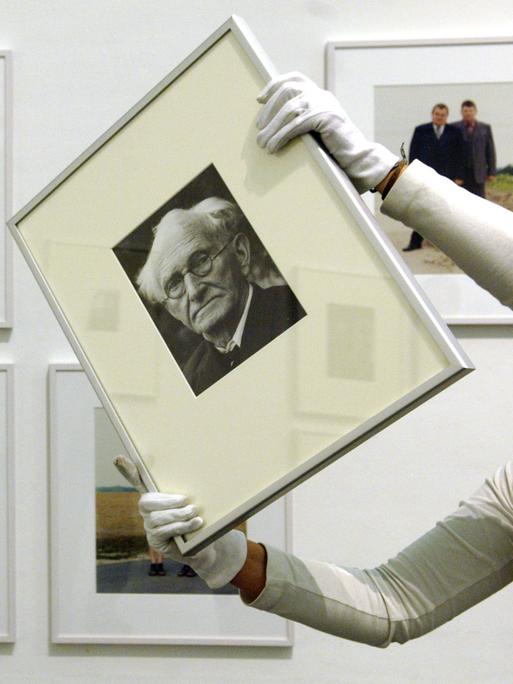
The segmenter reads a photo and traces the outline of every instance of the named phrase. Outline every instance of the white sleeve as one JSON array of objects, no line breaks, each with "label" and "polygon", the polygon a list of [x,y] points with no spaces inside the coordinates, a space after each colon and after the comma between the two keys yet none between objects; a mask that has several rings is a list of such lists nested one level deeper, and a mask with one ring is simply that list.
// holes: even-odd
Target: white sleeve
[{"label": "white sleeve", "polygon": [[505,305],[513,309],[513,212],[468,192],[416,160],[401,175],[388,194],[380,208],[383,213],[407,225],[435,244],[466,273]]},{"label": "white sleeve", "polygon": [[344,638],[384,648],[393,641],[401,643],[429,632],[513,581],[513,460],[502,468],[454,512],[388,562],[369,570],[337,567],[326,563],[303,560],[268,546],[267,579],[263,591],[250,605]]}]

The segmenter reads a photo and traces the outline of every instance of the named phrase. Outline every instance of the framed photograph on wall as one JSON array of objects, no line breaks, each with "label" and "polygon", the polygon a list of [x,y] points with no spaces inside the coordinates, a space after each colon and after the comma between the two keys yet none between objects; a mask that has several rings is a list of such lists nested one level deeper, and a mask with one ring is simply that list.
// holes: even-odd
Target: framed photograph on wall
[{"label": "framed photograph on wall", "polygon": [[0,328],[9,328],[12,324],[12,250],[11,237],[6,228],[6,223],[11,214],[11,171],[12,151],[11,80],[11,55],[9,51],[0,50],[0,218]]},{"label": "framed photograph on wall", "polygon": [[[117,643],[291,646],[293,637],[291,623],[276,616],[250,609],[242,603],[235,588],[230,586],[212,592],[188,566],[154,556],[147,547],[142,522],[137,509],[139,494],[128,485],[113,465],[113,457],[127,452],[85,374],[78,365],[52,365],[49,370],[50,420],[51,540],[51,632],[54,643]],[[287,551],[291,551],[291,502],[288,494],[244,523],[243,530],[250,536]]]},{"label": "framed photograph on wall", "polygon": [[[353,120],[369,138],[377,141],[398,153],[403,141],[407,149],[416,126],[431,122],[431,111],[436,104],[445,104],[449,109],[448,122],[461,121],[460,107],[467,99],[477,104],[477,120],[491,124],[497,157],[497,177],[486,183],[486,197],[513,211],[513,162],[511,142],[513,134],[513,123],[510,113],[513,106],[513,80],[510,67],[513,59],[513,38],[502,38],[400,40],[394,41],[330,42],[326,47],[326,87],[335,94]],[[401,253],[404,259],[446,322],[453,324],[513,324],[513,313],[459,270],[451,260],[433,245],[424,241],[423,248]],[[400,252],[407,245],[411,232],[398,222],[381,214],[373,197],[368,196],[368,200],[387,236]]]},{"label": "framed photograph on wall", "polygon": [[[256,144],[257,95],[274,70],[244,22],[232,17],[12,220],[9,225],[129,454],[139,462],[149,488],[188,493],[199,506],[206,526],[178,542],[182,553],[191,553],[245,519],[384,426],[469,371],[472,364],[392,250],[345,176],[308,135],[272,157]],[[324,415],[323,387],[331,394],[330,412],[338,416],[338,438],[306,457],[291,449],[291,436],[304,416]],[[379,353],[380,340],[390,339],[388,364],[374,363],[375,371],[360,379],[372,400],[362,409],[346,405],[355,374],[341,358],[355,353],[349,347],[368,335],[368,354]],[[316,364],[316,390],[302,406],[297,405],[296,388],[309,374],[298,365],[298,353],[307,348],[325,356],[328,345],[330,362]],[[416,361],[401,372],[401,382],[391,381],[388,369],[413,356]],[[372,310],[351,317],[347,304],[362,302]],[[322,272],[325,277],[303,278],[304,269]],[[345,296],[332,291],[342,282]]]},{"label": "framed photograph on wall", "polygon": [[13,642],[15,638],[15,597],[14,538],[14,507],[13,494],[14,490],[13,415],[14,408],[13,367],[8,364],[0,364],[0,642]]}]

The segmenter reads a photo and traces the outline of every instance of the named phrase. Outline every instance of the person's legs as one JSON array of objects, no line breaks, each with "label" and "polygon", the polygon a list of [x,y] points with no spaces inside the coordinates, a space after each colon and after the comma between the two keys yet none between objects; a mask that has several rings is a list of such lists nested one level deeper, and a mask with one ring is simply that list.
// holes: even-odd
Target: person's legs
[{"label": "person's legs", "polygon": [[476,182],[474,175],[472,170],[466,170],[464,178],[463,188],[472,193],[481,197],[485,198],[485,184]]},{"label": "person's legs", "polygon": [[164,576],[166,573],[163,564],[164,557],[162,553],[153,548],[154,547],[149,546],[150,568],[147,575],[154,576]]},{"label": "person's legs", "polygon": [[468,184],[464,183],[463,187],[470,192],[481,197],[485,198],[485,183],[478,183],[474,181]]},{"label": "person's legs", "polygon": [[409,244],[401,250],[406,252],[411,251],[422,248],[423,237],[416,231],[412,231]]}]

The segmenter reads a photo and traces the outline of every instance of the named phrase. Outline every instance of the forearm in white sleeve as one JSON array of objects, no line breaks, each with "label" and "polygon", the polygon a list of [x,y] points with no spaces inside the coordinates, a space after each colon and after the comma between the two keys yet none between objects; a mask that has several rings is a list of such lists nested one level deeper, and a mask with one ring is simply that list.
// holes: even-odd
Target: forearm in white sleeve
[{"label": "forearm in white sleeve", "polygon": [[383,213],[402,222],[436,245],[466,273],[504,305],[513,308],[513,213],[495,204],[468,192],[416,160],[405,170],[389,192],[381,207]]},{"label": "forearm in white sleeve", "polygon": [[267,548],[267,580],[263,591],[250,605],[344,638],[384,648],[391,642],[402,643],[431,631],[500,589],[513,580],[513,461],[502,468],[452,514],[385,564],[370,570],[337,567],[326,563],[305,561],[272,548]]}]

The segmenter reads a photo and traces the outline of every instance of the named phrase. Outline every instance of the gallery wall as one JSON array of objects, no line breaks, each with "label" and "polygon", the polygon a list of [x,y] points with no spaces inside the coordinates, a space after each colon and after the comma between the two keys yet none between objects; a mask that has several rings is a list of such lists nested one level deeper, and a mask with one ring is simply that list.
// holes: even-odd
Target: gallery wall
[{"label": "gallery wall", "polygon": [[[0,1],[0,50],[12,51],[13,154],[12,159],[12,209],[16,212],[232,13],[244,17],[279,71],[301,70],[321,84],[324,78],[324,48],[327,40],[353,40],[513,36],[513,19],[509,0],[495,0],[487,4],[458,0],[451,3],[392,0],[388,2],[316,0],[282,2],[242,0],[153,0],[143,3],[134,0]],[[12,329],[0,329],[0,364],[14,364],[15,508],[15,539],[16,643],[0,645],[0,681],[4,684],[27,682],[96,682],[133,684],[143,682],[346,682],[398,683],[421,682],[501,683],[510,679],[513,638],[512,591],[510,587],[426,637],[405,645],[379,650],[343,641],[297,625],[294,646],[287,648],[224,646],[62,645],[50,644],[48,433],[48,364],[74,362],[74,355],[19,252],[14,249],[14,313]],[[453,330],[478,370],[294,491],[292,521],[295,552],[301,556],[356,566],[370,566],[384,561],[450,511],[513,453],[513,328],[509,326],[457,326]],[[169,610],[170,625],[178,618]],[[66,553],[75,554],[71,543]]]}]

